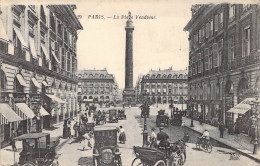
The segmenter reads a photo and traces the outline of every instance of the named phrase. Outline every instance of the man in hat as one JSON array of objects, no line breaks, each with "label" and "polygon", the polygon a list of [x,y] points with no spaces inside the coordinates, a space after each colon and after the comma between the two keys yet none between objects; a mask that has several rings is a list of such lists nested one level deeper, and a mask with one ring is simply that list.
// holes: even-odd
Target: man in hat
[{"label": "man in hat", "polygon": [[201,144],[205,144],[206,142],[210,140],[210,135],[207,129],[205,129],[205,130],[200,138],[200,142]]},{"label": "man in hat", "polygon": [[169,142],[168,141],[169,137],[168,134],[163,131],[164,128],[162,127],[158,128],[160,129],[160,131],[157,135],[157,140],[160,141],[159,146],[160,147],[165,147],[166,148],[168,146]]}]

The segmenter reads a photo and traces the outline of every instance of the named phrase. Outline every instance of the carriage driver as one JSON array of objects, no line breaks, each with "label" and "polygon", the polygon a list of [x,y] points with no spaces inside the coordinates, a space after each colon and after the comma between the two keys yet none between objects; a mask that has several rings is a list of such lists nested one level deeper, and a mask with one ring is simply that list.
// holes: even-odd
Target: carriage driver
[{"label": "carriage driver", "polygon": [[165,150],[167,148],[169,144],[168,140],[169,138],[168,134],[163,131],[164,128],[162,127],[158,128],[160,129],[160,131],[157,135],[157,140],[161,142],[159,142],[159,147],[165,147]]}]

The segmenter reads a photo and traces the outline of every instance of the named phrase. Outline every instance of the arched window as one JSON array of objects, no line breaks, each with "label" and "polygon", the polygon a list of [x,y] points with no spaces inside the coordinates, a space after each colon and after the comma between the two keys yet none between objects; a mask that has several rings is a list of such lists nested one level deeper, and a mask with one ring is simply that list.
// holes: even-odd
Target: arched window
[{"label": "arched window", "polygon": [[159,73],[156,78],[160,78],[161,76]]},{"label": "arched window", "polygon": [[165,79],[167,77],[164,73],[163,78]]},{"label": "arched window", "polygon": [[0,86],[2,91],[7,89],[7,79],[5,74],[3,70],[0,70],[0,74],[1,82],[0,81],[1,86]]}]

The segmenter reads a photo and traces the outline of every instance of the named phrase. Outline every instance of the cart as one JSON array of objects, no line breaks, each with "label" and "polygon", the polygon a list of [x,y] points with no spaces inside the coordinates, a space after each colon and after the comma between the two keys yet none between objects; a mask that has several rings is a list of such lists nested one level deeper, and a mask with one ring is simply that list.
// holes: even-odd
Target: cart
[{"label": "cart", "polygon": [[93,164],[96,166],[122,166],[121,155],[121,154],[117,145],[117,131],[116,127],[112,126],[96,126],[94,129],[94,134],[95,144],[93,150]]},{"label": "cart", "polygon": [[[54,164],[54,160],[56,153],[55,149],[56,147],[59,143],[59,138],[61,137],[56,137],[50,138],[50,134],[48,133],[31,133],[27,134],[24,134],[13,139],[17,141],[22,141],[23,146],[23,150],[20,153],[19,161],[18,164],[24,166],[48,166]],[[58,161],[55,161],[55,162],[58,166]]]},{"label": "cart", "polygon": [[126,119],[125,110],[123,108],[122,110],[118,109],[118,119],[121,120]]}]

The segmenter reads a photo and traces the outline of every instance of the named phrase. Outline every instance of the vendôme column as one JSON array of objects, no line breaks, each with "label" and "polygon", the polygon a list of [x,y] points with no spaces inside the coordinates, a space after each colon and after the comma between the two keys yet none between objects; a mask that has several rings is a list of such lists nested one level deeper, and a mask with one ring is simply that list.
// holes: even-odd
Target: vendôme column
[{"label": "vend\u00f4me column", "polygon": [[132,20],[131,12],[129,12],[128,20],[127,20],[125,29],[126,31],[126,42],[125,61],[125,88],[123,92],[123,100],[125,104],[134,104],[135,102],[135,92],[133,86],[133,32],[134,28]]}]

